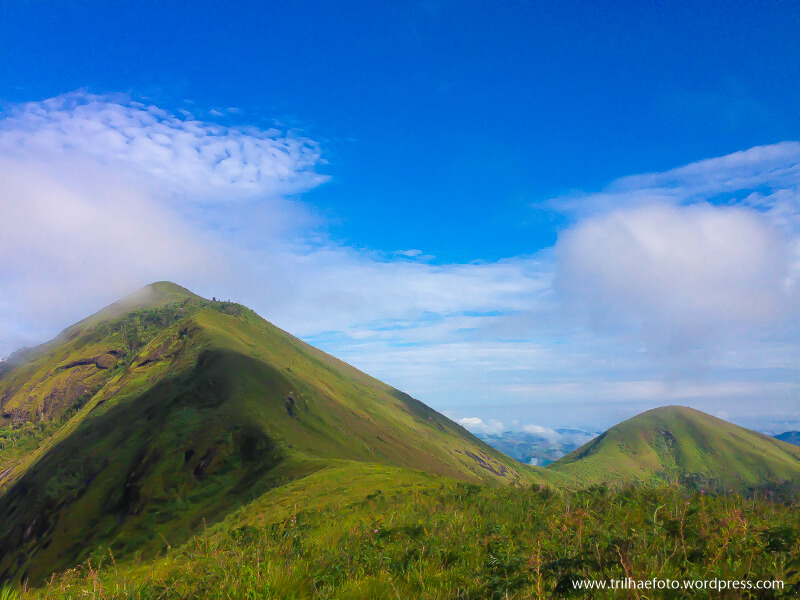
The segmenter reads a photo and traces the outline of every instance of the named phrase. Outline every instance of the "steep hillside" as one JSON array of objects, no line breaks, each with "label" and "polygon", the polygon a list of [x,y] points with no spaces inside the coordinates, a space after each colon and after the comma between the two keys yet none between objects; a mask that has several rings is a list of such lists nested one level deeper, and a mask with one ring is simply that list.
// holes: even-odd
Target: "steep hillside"
[{"label": "steep hillside", "polygon": [[157,283],[66,330],[54,341],[14,357],[10,368],[0,374],[0,389],[5,439],[14,441],[0,448],[0,515],[0,578],[37,580],[110,548],[117,558],[137,552],[149,553],[181,542],[193,533],[271,489],[342,459],[421,470],[467,481],[511,483],[542,479],[545,475],[514,462],[427,406],[283,332],[240,304],[206,301],[173,284]]},{"label": "steep hillside", "polygon": [[0,373],[0,425],[51,422],[63,416],[65,411],[77,409],[113,378],[124,365],[145,345],[164,328],[198,310],[206,302],[178,285],[161,282],[149,286],[105,308],[94,315],[66,329],[55,339],[36,348],[24,349],[11,355]]},{"label": "steep hillside", "polygon": [[800,448],[759,433],[737,426],[691,408],[671,406],[645,412],[615,426],[585,445],[550,465],[548,469],[563,476],[566,481],[587,483],[604,481],[615,483],[673,481],[712,488],[745,490],[749,487],[768,483],[789,482],[800,485]]}]

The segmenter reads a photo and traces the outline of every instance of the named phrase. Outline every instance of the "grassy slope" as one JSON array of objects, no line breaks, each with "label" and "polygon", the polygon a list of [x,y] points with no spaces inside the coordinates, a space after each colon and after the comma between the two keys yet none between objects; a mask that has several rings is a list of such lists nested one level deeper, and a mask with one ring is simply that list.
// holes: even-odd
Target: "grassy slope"
[{"label": "grassy slope", "polygon": [[[332,459],[345,459],[419,469],[469,481],[510,483],[537,480],[541,476],[480,442],[461,427],[417,401],[286,334],[244,307],[227,303],[211,303],[161,284],[143,306],[125,302],[127,313],[106,309],[112,320],[93,317],[62,333],[59,340],[31,354],[31,362],[5,374],[0,383],[6,395],[6,410],[25,412],[50,428],[36,451],[23,457],[0,450],[8,472],[0,502],[0,577],[27,578],[36,582],[54,570],[67,568],[109,545],[119,557],[177,544],[207,523],[213,522],[272,488],[322,468]],[[79,368],[94,369],[85,376],[98,378],[92,393],[75,407],[67,403],[57,411],[35,411],[46,404],[64,371]],[[116,362],[103,368],[90,360],[111,351]],[[86,364],[67,368],[77,357]]]},{"label": "grassy slope", "polygon": [[[800,588],[800,506],[748,500],[736,495],[714,496],[690,494],[676,486],[616,491],[595,488],[574,493],[554,493],[549,488],[480,486],[406,469],[338,460],[304,478],[267,493],[183,545],[145,563],[114,562],[111,556],[66,574],[24,598],[82,598],[146,600],[276,598],[372,599],[377,598],[479,599],[588,597],[599,598],[722,597],[712,589],[689,594],[622,593],[618,590],[590,594],[573,592],[571,580],[612,578],[755,581],[781,579],[787,587],[759,598],[796,598]],[[731,593],[723,597],[752,597]]]},{"label": "grassy slope", "polygon": [[733,488],[740,490],[765,482],[790,480],[800,484],[800,448],[716,418],[690,408],[673,406],[656,409],[643,413],[613,427],[604,434],[547,467],[572,482],[649,482],[677,480],[720,488]]}]

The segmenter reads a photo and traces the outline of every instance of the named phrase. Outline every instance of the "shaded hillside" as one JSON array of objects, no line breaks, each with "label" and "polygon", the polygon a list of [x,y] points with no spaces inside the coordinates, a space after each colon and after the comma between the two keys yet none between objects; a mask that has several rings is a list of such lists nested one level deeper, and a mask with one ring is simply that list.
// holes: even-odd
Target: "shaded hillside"
[{"label": "shaded hillside", "polygon": [[547,467],[565,478],[570,483],[580,482],[585,485],[603,481],[616,483],[669,481],[713,488],[745,490],[750,487],[770,483],[787,482],[800,485],[800,448],[759,433],[737,426],[691,408],[672,406],[647,411],[613,427],[587,444]]},{"label": "shaded hillside", "polygon": [[[283,332],[240,304],[206,301],[173,284],[158,283],[66,330],[54,341],[17,357],[0,378],[4,431],[20,443],[0,449],[0,515],[0,578],[40,580],[51,572],[67,568],[109,547],[119,557],[179,544],[193,532],[273,488],[342,459],[417,469],[469,481],[511,483],[536,479],[541,476],[491,448],[429,407]],[[35,439],[35,450],[17,451]]]}]

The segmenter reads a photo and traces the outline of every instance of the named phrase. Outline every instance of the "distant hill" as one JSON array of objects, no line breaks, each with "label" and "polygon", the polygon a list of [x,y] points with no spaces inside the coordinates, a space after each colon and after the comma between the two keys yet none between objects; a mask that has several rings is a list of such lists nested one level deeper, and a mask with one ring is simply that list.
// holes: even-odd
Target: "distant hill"
[{"label": "distant hill", "polygon": [[0,578],[40,580],[54,571],[68,568],[109,546],[117,557],[151,552],[179,542],[270,489],[306,475],[337,461],[357,461],[425,471],[471,482],[525,483],[545,476],[489,447],[457,424],[413,398],[298,340],[239,304],[206,300],[174,284],[160,281],[68,328],[51,343],[13,355],[0,375],[0,434],[14,443],[0,444]]},{"label": "distant hill", "polygon": [[775,436],[775,438],[788,443],[795,445],[800,445],[800,431],[789,431]]},{"label": "distant hill", "polygon": [[587,483],[604,481],[613,483],[630,482],[651,483],[661,481],[685,483],[697,487],[744,490],[752,486],[781,482],[800,484],[800,448],[768,436],[743,428],[688,407],[670,406],[647,411],[617,425],[547,468],[565,477],[566,481]]}]

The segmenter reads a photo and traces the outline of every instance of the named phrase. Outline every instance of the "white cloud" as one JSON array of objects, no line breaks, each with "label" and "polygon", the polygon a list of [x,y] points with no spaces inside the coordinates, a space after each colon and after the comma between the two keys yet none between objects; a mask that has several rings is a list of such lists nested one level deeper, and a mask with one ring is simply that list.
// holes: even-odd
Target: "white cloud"
[{"label": "white cloud", "polygon": [[[580,446],[594,438],[597,434],[578,430],[558,431],[554,429],[532,424],[522,426],[521,430],[525,433],[541,438],[556,446],[562,446],[569,445]],[[558,456],[564,456],[563,452]]]},{"label": "white cloud", "polygon": [[589,218],[561,234],[556,248],[557,266],[556,287],[568,308],[587,317],[591,325],[605,330],[631,332],[641,336],[652,350],[681,353],[714,343],[724,337],[745,331],[758,338],[796,321],[797,291],[792,275],[790,247],[783,234],[762,215],[750,210],[729,207],[652,205],[627,209]]},{"label": "white cloud", "polygon": [[522,431],[529,434],[542,438],[552,443],[561,442],[562,435],[553,429],[532,424],[522,425]]},{"label": "white cloud", "polygon": [[544,206],[583,217],[645,205],[660,203],[684,205],[690,203],[715,199],[736,202],[748,203],[747,198],[754,194],[751,200],[759,199],[765,209],[775,208],[774,201],[782,194],[788,194],[795,198],[800,184],[800,142],[784,142],[776,144],[756,147],[724,156],[698,161],[685,166],[663,172],[628,176],[615,180],[600,192],[573,194],[546,202]]},{"label": "white cloud", "polygon": [[192,229],[171,210],[120,174],[98,169],[87,161],[63,159],[57,163],[0,156],[0,272],[0,354],[18,344],[39,341],[86,314],[89,307],[97,308],[130,291],[131,283],[172,278],[177,279],[219,277],[224,262],[215,251],[213,242]]},{"label": "white cloud", "polygon": [[477,417],[466,417],[458,420],[458,423],[467,429],[474,433],[491,434],[498,434],[504,431],[503,423],[493,419],[491,419],[486,422]]},{"label": "white cloud", "polygon": [[99,96],[81,92],[74,92],[39,102],[33,102],[12,107],[0,122],[0,155],[56,159],[65,155],[93,157],[101,164],[122,166],[143,176],[142,180],[157,187],[167,184],[172,192],[182,193],[188,200],[227,200],[242,196],[279,196],[301,192],[315,187],[328,178],[316,172],[322,160],[319,145],[307,137],[275,129],[237,128],[196,120],[187,112],[182,118],[155,106],[134,102],[123,96]]},{"label": "white cloud", "polygon": [[[302,207],[278,199],[277,194],[297,193],[324,180],[313,169],[321,159],[316,143],[301,137],[274,131],[242,130],[178,118],[160,109],[124,100],[76,93],[10,108],[0,120],[0,289],[0,355],[5,355],[20,345],[43,341],[61,328],[146,283],[169,278],[193,287],[230,281],[232,250],[223,233],[234,225],[238,211],[248,210],[252,227],[268,237],[286,227],[307,221]],[[226,207],[235,199],[237,210]]]},{"label": "white cloud", "polygon": [[[458,323],[462,327],[476,327],[482,318],[478,315],[465,317],[463,313],[510,312],[526,309],[537,295],[546,293],[549,274],[544,274],[536,260],[520,259],[492,263],[432,265],[407,261],[393,262],[365,253],[332,246],[308,250],[286,245],[268,251],[272,260],[263,266],[250,294],[269,303],[271,316],[304,336],[329,331],[353,333],[357,331],[381,337],[381,327],[402,327],[405,322],[409,330],[427,329],[432,321],[449,330]],[[259,285],[258,280],[274,282],[269,286]]]},{"label": "white cloud", "polygon": [[436,320],[439,332],[474,328],[485,318],[466,313],[519,311],[528,308],[531,297],[546,291],[548,277],[539,261],[523,257],[492,263],[434,265],[421,262],[421,250],[405,250],[401,255],[418,260],[394,260],[380,253],[351,249],[331,242],[317,226],[322,221],[301,203],[284,199],[325,181],[315,168],[323,161],[318,143],[290,132],[228,127],[177,116],[159,108],[120,98],[73,93],[49,100],[12,107],[0,120],[0,172],[5,178],[0,196],[0,312],[3,316],[0,356],[22,342],[32,343],[137,287],[154,280],[173,279],[204,294],[236,298],[293,333],[308,336],[336,330],[354,338],[381,337],[384,327],[415,330]]},{"label": "white cloud", "polygon": [[522,427],[522,431],[533,434],[537,435],[548,436],[553,436],[558,435],[556,431],[552,429],[536,425],[531,424],[527,424]]}]

